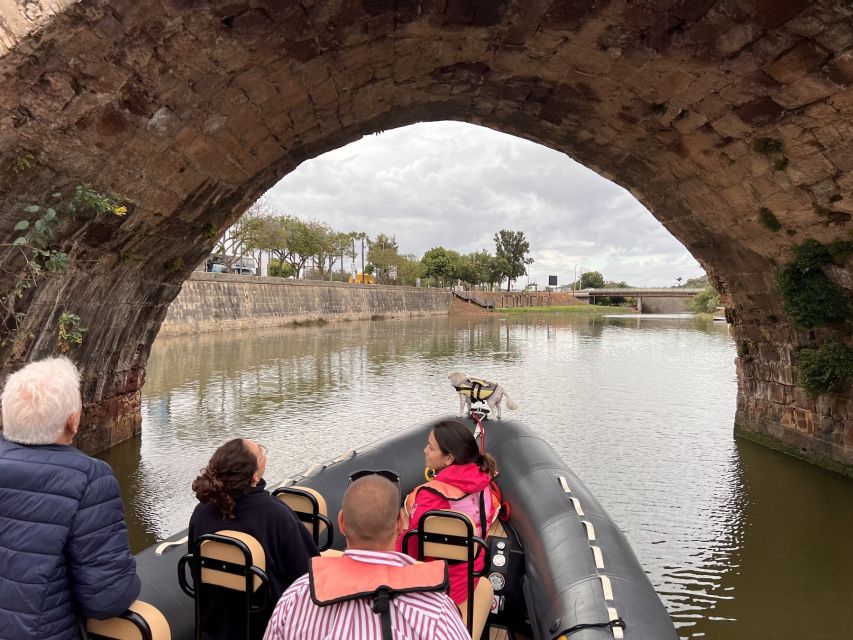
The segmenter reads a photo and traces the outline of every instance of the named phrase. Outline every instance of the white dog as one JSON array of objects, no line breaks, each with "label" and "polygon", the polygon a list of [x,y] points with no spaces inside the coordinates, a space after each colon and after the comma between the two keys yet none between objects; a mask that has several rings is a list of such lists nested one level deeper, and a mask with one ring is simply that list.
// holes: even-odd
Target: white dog
[{"label": "white dog", "polygon": [[501,385],[476,378],[470,378],[463,373],[453,372],[447,375],[451,383],[458,393],[460,400],[459,416],[462,417],[470,411],[472,400],[476,402],[485,402],[489,407],[490,411],[496,415],[497,419],[501,419],[501,401],[505,399],[507,408],[511,410],[517,410],[517,406],[509,397]]}]

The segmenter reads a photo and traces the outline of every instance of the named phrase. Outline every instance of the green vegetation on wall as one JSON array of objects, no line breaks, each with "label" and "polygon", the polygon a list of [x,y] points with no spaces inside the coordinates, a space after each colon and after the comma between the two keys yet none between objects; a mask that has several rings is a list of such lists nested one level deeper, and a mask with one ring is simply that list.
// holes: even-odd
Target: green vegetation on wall
[{"label": "green vegetation on wall", "polygon": [[[46,197],[44,203],[27,205],[22,212],[27,216],[15,223],[13,231],[18,234],[11,243],[3,246],[12,249],[17,260],[13,268],[3,270],[4,282],[7,286],[0,297],[0,349],[23,338],[35,338],[31,331],[22,336],[20,330],[26,318],[26,297],[47,278],[66,272],[70,267],[70,259],[62,242],[57,241],[57,233],[64,222],[77,216],[107,214],[122,217],[128,214],[127,199],[97,191],[89,184],[80,184],[71,191],[57,191]],[[60,313],[57,329],[57,346],[62,353],[66,352],[74,345],[79,345],[86,330],[78,316],[63,308]],[[32,162],[30,157],[16,164],[16,172],[26,170]]]},{"label": "green vegetation on wall", "polygon": [[772,211],[764,207],[759,210],[758,222],[764,227],[772,231],[779,231],[782,227],[782,226],[778,219]]},{"label": "green vegetation on wall", "polygon": [[[829,279],[823,270],[824,266],[834,262],[833,255],[827,247],[810,238],[794,250],[795,258],[781,269],[778,275],[778,282],[787,313],[796,325],[810,328],[821,325],[844,321],[849,315],[848,303],[843,290]],[[836,256],[844,252],[840,246],[835,249]]]},{"label": "green vegetation on wall", "polygon": [[797,352],[798,368],[798,384],[812,396],[816,396],[825,393],[838,393],[844,385],[853,380],[853,349],[841,342],[836,340],[828,343],[817,349],[801,349]]}]

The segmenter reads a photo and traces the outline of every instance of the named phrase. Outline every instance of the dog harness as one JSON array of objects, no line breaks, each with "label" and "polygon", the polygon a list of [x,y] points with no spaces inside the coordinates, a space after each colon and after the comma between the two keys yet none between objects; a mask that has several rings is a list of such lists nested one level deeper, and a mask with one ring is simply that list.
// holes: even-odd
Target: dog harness
[{"label": "dog harness", "polygon": [[458,386],[453,387],[460,393],[470,397],[473,401],[484,401],[494,393],[497,387],[496,383],[491,382],[479,379],[468,378]]},{"label": "dog harness", "polygon": [[418,592],[445,592],[449,585],[447,567],[445,561],[418,562],[404,567],[363,563],[348,557],[321,557],[312,558],[309,570],[309,580],[311,599],[319,607],[356,599],[368,599],[372,601],[372,611],[381,617],[382,640],[392,640],[393,636],[391,623],[390,600],[399,595]]}]

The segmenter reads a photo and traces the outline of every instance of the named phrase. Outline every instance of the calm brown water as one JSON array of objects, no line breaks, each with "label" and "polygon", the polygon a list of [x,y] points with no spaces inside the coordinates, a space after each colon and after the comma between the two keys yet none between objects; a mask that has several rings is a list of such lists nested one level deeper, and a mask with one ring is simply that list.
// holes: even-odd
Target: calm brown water
[{"label": "calm brown water", "polygon": [[445,375],[454,369],[501,382],[521,408],[513,415],[545,436],[624,529],[684,638],[736,639],[836,639],[853,637],[853,481],[732,437],[736,387],[733,344],[724,325],[690,319],[571,317],[544,314],[472,321],[443,318],[334,324],[328,326],[160,338],[154,346],[144,390],[143,435],[102,455],[117,469],[136,551],[185,527],[195,502],[189,484],[219,443],[236,436],[249,436],[271,447],[266,478],[274,481],[427,418],[457,411],[458,403]]}]

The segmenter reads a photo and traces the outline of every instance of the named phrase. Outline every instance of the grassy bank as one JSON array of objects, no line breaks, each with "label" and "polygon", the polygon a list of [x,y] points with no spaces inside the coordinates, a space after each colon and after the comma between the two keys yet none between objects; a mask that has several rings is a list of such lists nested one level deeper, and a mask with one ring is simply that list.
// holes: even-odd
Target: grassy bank
[{"label": "grassy bank", "polygon": [[498,308],[497,310],[503,313],[526,313],[530,312],[545,313],[589,314],[626,314],[637,313],[634,309],[626,307],[622,307],[598,305],[568,305],[566,306],[539,306]]}]

